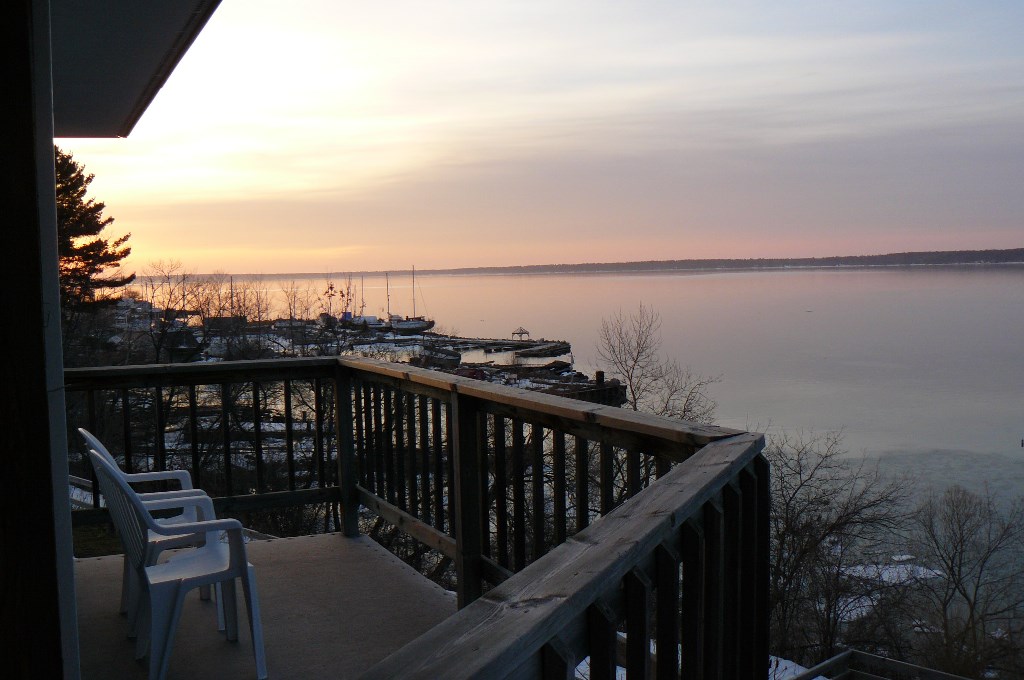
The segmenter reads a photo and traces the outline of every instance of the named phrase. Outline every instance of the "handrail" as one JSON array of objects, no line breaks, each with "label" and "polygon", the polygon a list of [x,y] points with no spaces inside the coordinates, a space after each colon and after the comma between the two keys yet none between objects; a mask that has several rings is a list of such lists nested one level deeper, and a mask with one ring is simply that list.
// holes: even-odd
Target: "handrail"
[{"label": "handrail", "polygon": [[853,649],[848,649],[791,678],[791,680],[813,680],[819,677],[842,677],[851,679],[862,678],[888,678],[892,680],[968,680],[963,676],[955,675],[884,657]]},{"label": "handrail", "polygon": [[[594,619],[605,619],[605,630],[613,635],[618,619],[640,623],[635,627],[628,623],[627,646],[635,650],[629,665],[644,665],[649,654],[648,606],[638,617],[631,610],[640,602],[657,596],[659,617],[657,636],[659,644],[659,663],[675,665],[679,662],[665,620],[674,630],[679,620],[678,582],[679,562],[684,562],[683,591],[698,589],[701,596],[713,593],[698,606],[706,620],[719,616],[718,608],[749,612],[758,602],[743,601],[743,597],[763,598],[768,573],[760,555],[753,561],[730,564],[727,556],[714,572],[699,580],[694,575],[721,558],[712,546],[715,538],[706,534],[701,551],[688,546],[683,528],[698,524],[702,533],[714,532],[704,517],[720,499],[725,512],[743,507],[737,526],[742,533],[732,538],[754,544],[766,538],[767,469],[759,455],[764,443],[761,435],[743,434],[710,444],[648,488],[434,628],[367,671],[362,678],[496,678],[546,675],[554,666],[557,677],[565,677],[584,656],[591,656],[591,664],[608,663],[608,651],[594,631]],[[698,662],[706,667],[737,661],[741,653],[749,659],[746,672],[725,677],[763,677],[767,666],[767,648],[752,635],[753,645],[736,630],[724,630],[720,625],[717,631],[703,630],[682,640],[686,676],[701,677]],[[744,489],[751,497],[735,503],[721,497],[742,474],[752,475],[759,483]],[[688,560],[693,553],[701,553],[701,569]],[[718,531],[737,518],[717,522]],[[630,592],[641,583],[639,599]],[[754,610],[755,616],[765,617],[766,609]],[[707,640],[718,637],[716,650]]]},{"label": "handrail", "polygon": [[354,371],[357,376],[394,379],[413,391],[418,388],[444,394],[455,394],[483,401],[495,407],[504,407],[506,413],[517,412],[524,416],[543,416],[561,421],[562,426],[573,423],[631,434],[653,443],[657,449],[677,455],[680,446],[692,451],[718,439],[741,434],[740,430],[665,418],[631,410],[579,401],[559,396],[437,372],[406,365],[365,358],[338,357],[338,364]]}]

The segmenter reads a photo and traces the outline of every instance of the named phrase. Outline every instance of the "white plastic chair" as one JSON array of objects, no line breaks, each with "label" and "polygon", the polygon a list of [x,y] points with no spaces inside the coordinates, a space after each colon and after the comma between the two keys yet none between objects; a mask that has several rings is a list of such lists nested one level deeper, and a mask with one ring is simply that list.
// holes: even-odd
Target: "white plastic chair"
[{"label": "white plastic chair", "polygon": [[[166,676],[176,631],[185,595],[190,589],[220,583],[228,640],[237,640],[238,620],[234,578],[241,579],[247,609],[250,632],[258,679],[263,680],[267,675],[254,568],[247,560],[241,522],[234,519],[210,520],[167,526],[156,523],[149,510],[181,503],[203,506],[210,500],[199,496],[160,500],[145,504],[129,485],[118,468],[96,451],[90,450],[90,455],[114,522],[122,539],[130,564],[140,575],[143,586],[141,602],[142,619],[136,646],[136,654],[139,658],[149,649],[149,680],[163,680]],[[175,555],[173,559],[161,564],[146,564],[148,532],[169,535],[182,530],[191,533],[204,533],[207,539],[203,545]],[[227,541],[219,540],[222,531]]]},{"label": "white plastic chair", "polygon": [[[87,448],[98,452],[128,484],[159,481],[175,481],[181,486],[178,490],[137,494],[144,503],[150,504],[157,501],[195,496],[207,496],[203,490],[194,488],[190,474],[184,470],[159,471],[140,473],[125,473],[118,466],[114,457],[100,440],[84,428],[78,428],[79,433],[85,441]],[[150,531],[146,548],[146,564],[156,564],[164,550],[189,546],[204,540],[204,536],[185,533],[165,535]],[[123,568],[120,613],[129,615],[131,635],[135,634],[136,622],[138,581],[126,555]],[[206,519],[215,519],[212,509],[205,515],[197,514],[198,505],[185,503],[181,506],[175,505],[169,509],[179,508],[183,511],[169,517],[157,519],[157,523],[169,526]],[[208,587],[201,590],[201,599],[208,600],[210,596]],[[218,598],[219,629],[223,630],[223,619]]]}]

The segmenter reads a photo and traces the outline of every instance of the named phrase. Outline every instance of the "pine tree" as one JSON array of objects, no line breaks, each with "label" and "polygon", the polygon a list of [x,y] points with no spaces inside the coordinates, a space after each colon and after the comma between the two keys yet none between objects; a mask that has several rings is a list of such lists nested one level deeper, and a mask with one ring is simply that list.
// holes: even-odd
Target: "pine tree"
[{"label": "pine tree", "polygon": [[72,154],[64,152],[55,146],[56,201],[60,281],[62,304],[66,314],[82,304],[103,300],[102,290],[122,287],[132,282],[136,274],[103,276],[105,271],[119,269],[122,260],[130,254],[131,248],[124,246],[131,234],[126,234],[113,240],[100,237],[100,233],[115,220],[111,217],[104,217],[105,204],[86,197],[87,190],[95,176],[85,174],[83,166],[75,161]]}]

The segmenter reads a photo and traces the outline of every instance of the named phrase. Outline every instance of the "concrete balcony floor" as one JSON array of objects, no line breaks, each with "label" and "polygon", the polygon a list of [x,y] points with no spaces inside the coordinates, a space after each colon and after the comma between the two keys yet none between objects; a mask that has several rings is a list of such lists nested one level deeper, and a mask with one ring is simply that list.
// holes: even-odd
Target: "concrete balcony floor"
[{"label": "concrete balcony floor", "polygon": [[[248,559],[255,566],[269,675],[273,679],[352,678],[455,612],[455,597],[425,578],[367,537],[348,539],[336,533],[312,536],[249,542]],[[83,679],[147,678],[147,665],[134,661],[134,642],[126,637],[127,620],[117,612],[120,594],[122,556],[76,559],[75,570]],[[256,677],[243,598],[238,588],[240,627],[238,643],[228,642],[216,629],[216,605],[199,600],[198,589],[188,595],[175,640],[168,677],[174,679],[215,680]]]}]

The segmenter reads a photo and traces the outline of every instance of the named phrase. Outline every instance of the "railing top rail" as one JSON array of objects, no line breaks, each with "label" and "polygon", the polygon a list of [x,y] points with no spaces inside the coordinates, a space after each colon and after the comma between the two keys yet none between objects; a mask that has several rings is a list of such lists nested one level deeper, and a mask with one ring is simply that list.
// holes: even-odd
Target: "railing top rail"
[{"label": "railing top rail", "polygon": [[955,675],[853,649],[848,649],[795,676],[790,680],[812,680],[820,676],[830,676],[851,671],[856,678],[860,673],[865,677],[885,677],[885,673],[899,676],[914,677],[920,680],[968,680],[963,676]]},{"label": "railing top rail", "polygon": [[558,396],[427,370],[403,364],[398,364],[371,359],[339,357],[339,364],[354,371],[393,379],[432,389],[461,395],[523,411],[571,421],[577,421],[604,428],[623,431],[689,447],[698,448],[716,440],[741,434],[744,431],[660,417],[621,408],[590,403]]},{"label": "railing top rail", "polygon": [[377,376],[434,391],[471,397],[523,413],[527,418],[532,414],[569,423],[575,422],[611,431],[617,431],[694,450],[716,440],[741,434],[740,430],[664,418],[620,408],[589,403],[558,396],[536,392],[368,358],[342,357],[310,357],[205,363],[159,364],[65,369],[65,387],[70,390],[104,389],[246,382],[256,378],[265,380],[332,376],[339,366],[370,378]]},{"label": "railing top rail", "polygon": [[73,390],[106,389],[125,387],[151,387],[190,384],[215,384],[223,382],[243,382],[252,380],[255,375],[263,379],[297,377],[305,378],[315,375],[331,375],[337,366],[337,357],[310,357],[218,362],[158,364],[74,368],[64,369],[65,388]]},{"label": "railing top rail", "polygon": [[626,574],[650,556],[656,546],[674,533],[761,452],[764,437],[747,433],[710,444],[648,488],[448,619],[371,668],[363,678],[501,677],[512,672],[553,638],[580,639],[587,607],[616,588]]}]

